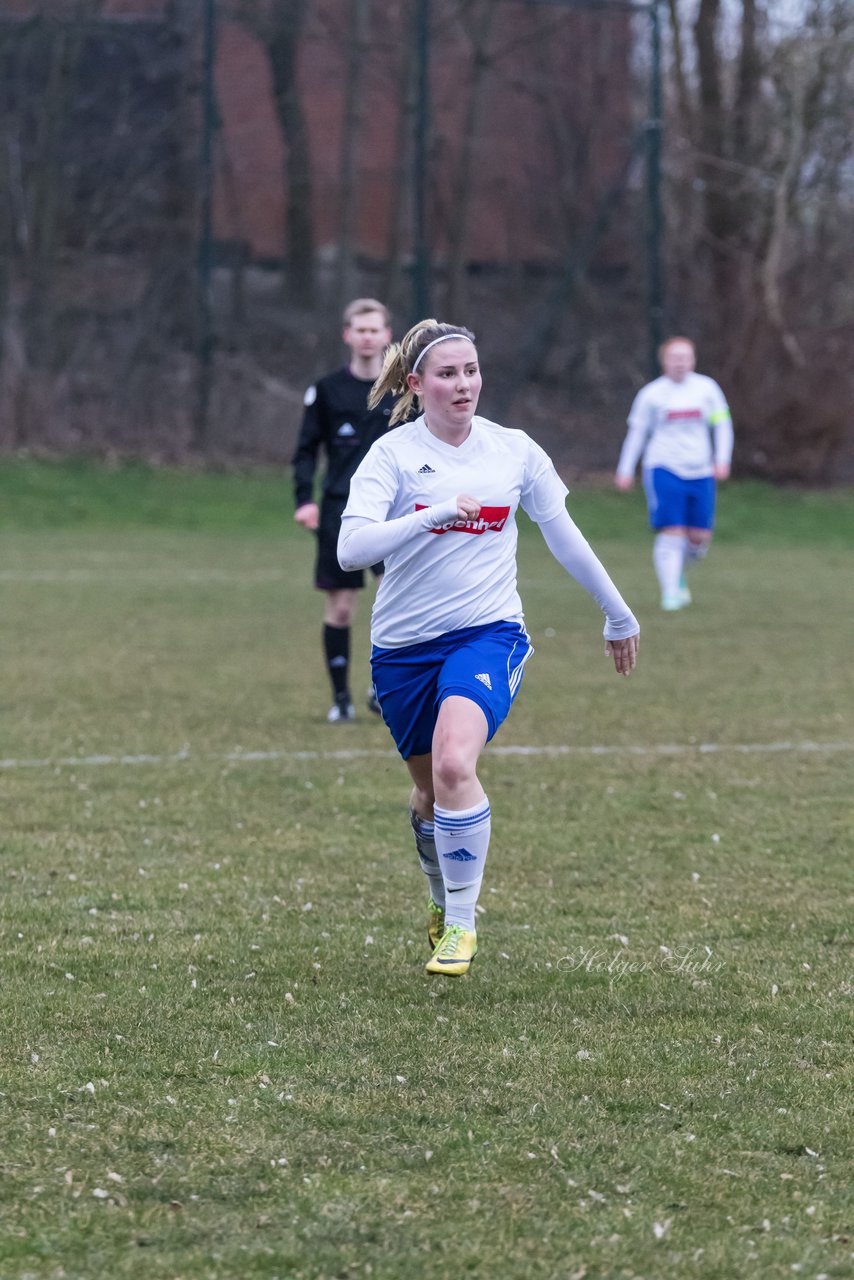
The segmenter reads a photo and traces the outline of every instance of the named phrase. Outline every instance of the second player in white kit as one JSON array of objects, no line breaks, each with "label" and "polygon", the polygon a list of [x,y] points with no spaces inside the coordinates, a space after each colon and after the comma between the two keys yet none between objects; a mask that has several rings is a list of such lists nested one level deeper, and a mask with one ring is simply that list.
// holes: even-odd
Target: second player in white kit
[{"label": "second player in white kit", "polygon": [[692,340],[676,336],[663,343],[659,353],[663,374],[639,390],[628,416],[628,429],[614,476],[617,489],[630,490],[639,459],[643,458],[643,478],[651,526],[656,532],[652,557],[661,592],[661,607],[668,612],[678,611],[692,602],[685,575],[687,568],[705,556],[711,541],[715,514],[716,482],[729,478],[733,444],[732,418],[721,388],[712,378],[694,372],[695,352]]}]

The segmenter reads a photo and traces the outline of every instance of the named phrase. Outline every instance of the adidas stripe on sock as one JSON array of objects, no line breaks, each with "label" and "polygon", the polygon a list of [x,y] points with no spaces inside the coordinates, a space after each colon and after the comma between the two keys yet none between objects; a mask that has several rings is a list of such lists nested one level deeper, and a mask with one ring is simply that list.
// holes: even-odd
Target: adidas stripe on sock
[{"label": "adidas stripe on sock", "polygon": [[456,811],[434,806],[435,846],[444,881],[445,891],[445,925],[458,924],[469,930],[475,930],[475,909],[481,886],[491,831],[491,814],[488,800],[485,796],[478,804],[468,809]]}]

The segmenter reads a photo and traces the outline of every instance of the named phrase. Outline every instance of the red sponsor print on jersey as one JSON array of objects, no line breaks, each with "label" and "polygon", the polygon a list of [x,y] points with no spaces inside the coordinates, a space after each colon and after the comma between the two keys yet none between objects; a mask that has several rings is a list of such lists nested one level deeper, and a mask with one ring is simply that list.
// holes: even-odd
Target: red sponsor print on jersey
[{"label": "red sponsor print on jersey", "polygon": [[[457,519],[447,522],[443,526],[427,531],[436,534],[443,534],[449,532],[459,532],[479,535],[490,531],[497,532],[502,531],[509,516],[510,506],[482,506],[478,517],[473,520]],[[426,510],[426,504],[416,504],[415,511]]]},{"label": "red sponsor print on jersey", "polygon": [[687,420],[691,421],[704,419],[702,410],[698,409],[684,408],[686,409],[673,409],[668,411],[666,415],[666,422]]}]

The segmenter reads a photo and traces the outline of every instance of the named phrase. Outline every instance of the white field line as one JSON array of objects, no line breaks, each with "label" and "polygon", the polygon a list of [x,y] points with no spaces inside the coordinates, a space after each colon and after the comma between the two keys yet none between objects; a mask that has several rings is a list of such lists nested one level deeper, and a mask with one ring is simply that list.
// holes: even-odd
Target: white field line
[{"label": "white field line", "polygon": [[245,570],[232,570],[211,568],[191,569],[118,569],[113,566],[109,569],[83,568],[60,570],[18,570],[10,569],[0,570],[0,583],[18,583],[31,584],[54,583],[74,585],[97,584],[124,585],[130,583],[161,585],[192,585],[258,583],[283,580],[286,575],[286,567],[252,568]]},{"label": "white field line", "polygon": [[[37,758],[0,758],[0,770],[77,767],[128,766],[171,766],[190,761],[245,764],[296,761],[345,761],[369,758],[397,758],[393,749],[346,749],[323,751],[295,751],[279,750],[257,751],[240,750],[219,754],[210,753],[194,756],[188,747],[176,753],[73,756]],[[487,748],[485,755],[528,758],[569,756],[592,757],[629,755],[643,757],[670,757],[719,754],[825,753],[854,751],[854,742],[779,741],[766,743],[704,743],[641,745],[501,745]]]}]

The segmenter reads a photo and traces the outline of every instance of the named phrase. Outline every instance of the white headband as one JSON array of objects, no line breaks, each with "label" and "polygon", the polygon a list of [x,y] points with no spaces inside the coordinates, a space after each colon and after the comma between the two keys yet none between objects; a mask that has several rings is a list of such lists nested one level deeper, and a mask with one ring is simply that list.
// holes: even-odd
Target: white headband
[{"label": "white headband", "polygon": [[426,354],[432,347],[445,340],[456,339],[470,340],[462,333],[451,333],[449,334],[444,334],[428,343],[422,350],[415,361],[411,371],[414,374],[417,370],[419,365]]}]

